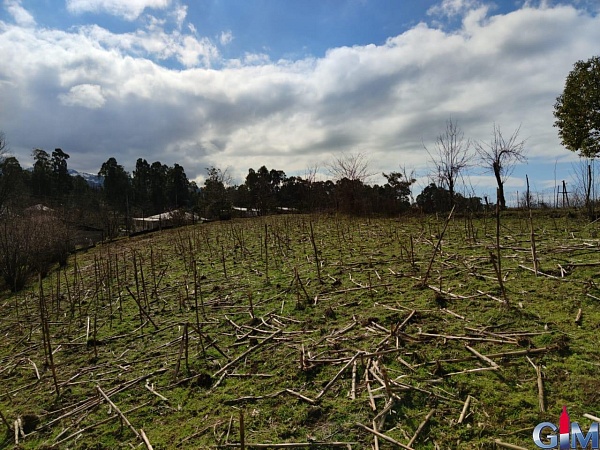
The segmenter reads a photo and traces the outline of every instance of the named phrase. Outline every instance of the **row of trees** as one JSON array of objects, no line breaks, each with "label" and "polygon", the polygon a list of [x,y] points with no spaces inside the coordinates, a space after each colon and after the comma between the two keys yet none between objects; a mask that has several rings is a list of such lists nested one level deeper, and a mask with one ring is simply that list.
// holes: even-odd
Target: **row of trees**
[{"label": "row of trees", "polygon": [[[37,148],[33,153],[33,170],[24,170],[15,157],[5,157],[0,163],[0,207],[4,209],[39,202],[54,208],[61,207],[77,217],[71,219],[101,215],[104,222],[125,218],[148,216],[170,210],[186,208],[210,219],[229,217],[233,205],[254,210],[260,214],[268,214],[280,206],[304,212],[330,210],[351,214],[365,214],[374,213],[393,215],[408,209],[413,201],[411,188],[415,181],[414,174],[405,170],[382,173],[386,183],[371,185],[367,181],[372,175],[367,157],[362,153],[338,155],[329,162],[328,169],[334,180],[320,181],[316,179],[317,168],[313,167],[303,176],[286,176],[284,171],[263,166],[256,170],[250,168],[244,182],[238,186],[233,186],[227,171],[214,167],[208,168],[205,183],[199,187],[188,179],[183,167],[178,164],[168,166],[158,161],[151,163],[139,157],[131,174],[112,156],[103,163],[98,173],[102,180],[101,189],[94,189],[80,176],[70,176],[68,168],[69,155],[59,148],[50,153]],[[464,171],[473,165],[475,154],[479,155],[482,164],[494,174],[498,182],[498,202],[505,208],[503,184],[516,162],[524,160],[524,142],[518,140],[518,130],[505,141],[499,127],[494,126],[493,140],[488,144],[473,143],[465,138],[457,123],[449,119],[444,133],[438,136],[433,153],[426,149],[433,165],[432,182],[417,198],[416,204],[427,212],[448,210],[454,205],[475,210],[482,205],[478,197],[469,202],[456,191]],[[114,226],[104,226],[114,231]]]}]

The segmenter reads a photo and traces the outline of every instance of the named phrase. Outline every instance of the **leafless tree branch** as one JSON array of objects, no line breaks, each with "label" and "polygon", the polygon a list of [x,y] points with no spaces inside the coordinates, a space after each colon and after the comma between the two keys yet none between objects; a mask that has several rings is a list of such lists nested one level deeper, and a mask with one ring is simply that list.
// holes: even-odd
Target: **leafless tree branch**
[{"label": "leafless tree branch", "polygon": [[510,176],[514,170],[515,164],[526,161],[525,150],[525,140],[519,140],[520,125],[508,139],[504,137],[498,125],[494,124],[493,129],[492,138],[489,144],[487,143],[476,142],[475,147],[478,154],[482,167],[495,175],[498,187],[498,202],[503,210],[506,206],[504,191],[504,183]]},{"label": "leafless tree branch", "polygon": [[457,123],[450,119],[446,122],[445,131],[437,137],[435,144],[435,149],[432,153],[425,147],[434,168],[434,172],[433,176],[441,186],[449,190],[453,202],[457,182],[467,168],[472,164],[473,156],[470,152],[471,142],[469,139],[465,139],[463,131],[459,128]]},{"label": "leafless tree branch", "polygon": [[370,159],[362,152],[348,154],[343,153],[333,156],[332,160],[327,165],[330,174],[335,180],[339,180],[346,178],[352,181],[359,181],[364,182],[375,174],[369,171]]}]

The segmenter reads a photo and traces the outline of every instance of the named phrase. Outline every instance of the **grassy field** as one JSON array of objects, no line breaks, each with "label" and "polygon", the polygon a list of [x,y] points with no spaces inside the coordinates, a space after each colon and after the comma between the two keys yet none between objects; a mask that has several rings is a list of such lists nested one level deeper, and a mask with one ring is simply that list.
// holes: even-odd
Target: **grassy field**
[{"label": "grassy field", "polygon": [[495,216],[454,217],[446,224],[446,216],[382,219],[291,215],[196,225],[113,242],[70,257],[67,267],[53,271],[18,294],[1,293],[0,410],[6,434],[0,448],[114,449],[151,446],[155,449],[229,447],[290,443],[313,444],[311,448],[397,448],[391,440],[413,449],[490,449],[499,441],[533,449],[532,430],[542,420],[557,423],[563,404],[585,431],[591,422],[583,414],[600,415],[598,382],[600,354],[599,224],[586,222],[573,214],[545,212],[533,215],[539,274],[533,271],[529,214],[514,210],[501,216],[498,254]]}]

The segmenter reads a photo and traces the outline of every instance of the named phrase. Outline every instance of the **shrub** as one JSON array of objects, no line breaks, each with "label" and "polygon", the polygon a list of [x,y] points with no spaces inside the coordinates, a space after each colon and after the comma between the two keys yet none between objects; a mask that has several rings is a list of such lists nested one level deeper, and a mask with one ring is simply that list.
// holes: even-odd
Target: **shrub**
[{"label": "shrub", "polygon": [[67,226],[55,216],[48,214],[35,214],[23,216],[14,216],[3,219],[0,223],[0,273],[8,288],[14,291],[22,289],[32,274],[39,273],[45,276],[53,263],[58,262],[62,265],[66,264],[67,257],[71,248]]}]

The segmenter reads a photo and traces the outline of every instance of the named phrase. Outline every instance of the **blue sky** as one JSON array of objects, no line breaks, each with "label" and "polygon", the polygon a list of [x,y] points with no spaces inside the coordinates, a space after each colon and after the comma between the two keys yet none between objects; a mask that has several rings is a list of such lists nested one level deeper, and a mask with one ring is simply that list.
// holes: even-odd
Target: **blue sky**
[{"label": "blue sky", "polygon": [[[0,66],[0,128],[7,136],[11,151],[25,165],[31,165],[31,149],[60,147],[71,155],[69,167],[94,173],[112,155],[130,171],[139,157],[184,165],[189,177],[201,182],[207,166],[227,167],[240,183],[249,169],[262,165],[301,175],[310,167],[319,166],[323,178],[327,177],[327,164],[335,154],[361,152],[369,156],[374,174],[403,167],[416,170],[421,188],[429,181],[431,168],[424,146],[432,150],[449,117],[456,121],[468,139],[488,142],[495,123],[508,135],[520,126],[520,138],[525,139],[529,164],[519,166],[506,184],[508,192],[523,190],[526,172],[536,190],[550,193],[555,178],[571,180],[578,158],[560,146],[552,115],[553,105],[574,62],[599,54],[600,6],[596,0],[545,1],[487,0],[194,0],[0,0],[0,51],[7,63]],[[494,179],[476,166],[468,171],[466,192],[493,193]]]}]

